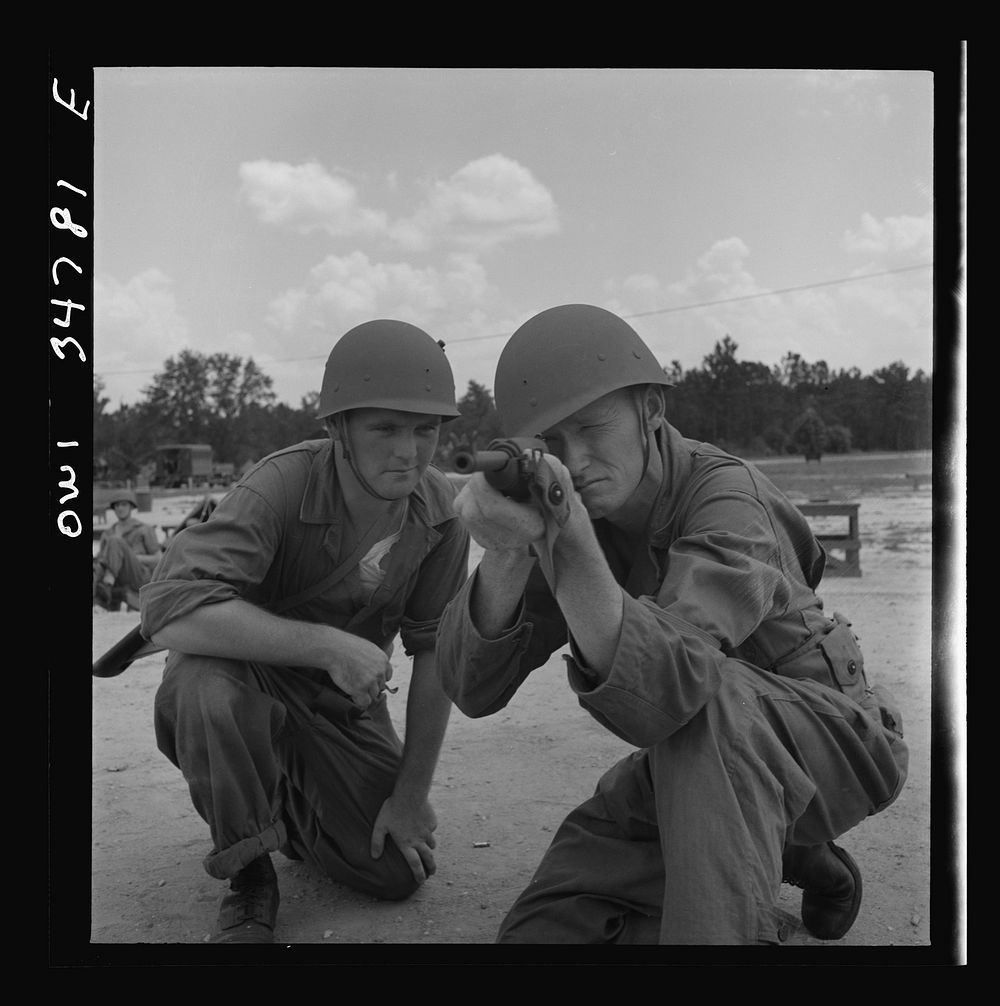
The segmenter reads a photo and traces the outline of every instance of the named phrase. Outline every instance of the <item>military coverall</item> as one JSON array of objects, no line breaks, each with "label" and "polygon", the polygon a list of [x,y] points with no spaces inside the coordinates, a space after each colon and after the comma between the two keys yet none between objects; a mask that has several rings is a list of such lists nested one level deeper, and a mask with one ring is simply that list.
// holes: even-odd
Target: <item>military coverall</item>
[{"label": "military coverall", "polygon": [[860,649],[845,620],[828,617],[816,592],[826,557],[800,512],[756,468],[714,447],[687,440],[665,421],[656,433],[665,472],[644,542],[633,553],[607,520],[594,521],[595,534],[625,597],[623,622],[608,679],[600,683],[581,660],[550,590],[535,566],[514,624],[497,639],[483,639],[470,618],[474,574],[448,608],[439,627],[438,664],[446,692],[467,716],[487,716],[506,705],[527,675],[568,642],[568,681],[584,710],[637,749],[602,776],[592,797],[566,817],[531,882],[502,923],[498,942],[545,943],[645,942],[728,945],[781,942],[780,920],[774,908],[782,879],[782,851],[785,843],[812,845],[830,841],[894,801],[906,779],[907,755],[898,712],[882,688],[868,688]]},{"label": "military coverall", "polygon": [[[268,666],[253,662],[170,652],[155,703],[155,728],[159,749],[184,772],[195,808],[210,827],[214,847],[203,864],[210,876],[229,878],[262,854],[280,850],[294,858],[305,859],[332,878],[374,896],[393,899],[408,896],[417,886],[409,865],[391,840],[378,861],[370,856],[371,831],[382,804],[393,790],[403,751],[383,697],[362,713],[320,668]],[[401,533],[385,560],[384,581],[371,592],[359,576],[357,558],[342,549],[344,513],[329,439],[301,443],[265,458],[221,501],[209,520],[176,534],[152,582],[142,590],[142,632],[148,639],[163,625],[201,606],[239,598],[294,619],[330,625],[362,637],[390,653],[397,632],[408,655],[434,648],[439,616],[468,574],[468,536],[453,513],[454,490],[442,472],[429,467],[408,500]]]},{"label": "military coverall", "polygon": [[131,515],[123,521],[118,521],[102,533],[97,554],[94,560],[94,576],[95,588],[102,580],[105,572],[110,572],[115,578],[114,589],[138,591],[152,577],[152,567],[139,562],[137,555],[160,555],[161,548],[154,529]]}]

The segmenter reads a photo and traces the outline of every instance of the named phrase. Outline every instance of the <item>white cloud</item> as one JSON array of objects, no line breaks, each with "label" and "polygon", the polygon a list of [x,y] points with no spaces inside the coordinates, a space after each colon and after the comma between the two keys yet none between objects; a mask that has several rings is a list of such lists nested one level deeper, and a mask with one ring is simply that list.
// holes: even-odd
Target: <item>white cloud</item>
[{"label": "white cloud", "polygon": [[95,340],[95,373],[105,381],[105,393],[115,409],[120,401],[133,402],[138,396],[138,389],[148,384],[152,374],[116,373],[160,370],[165,360],[188,345],[189,328],[187,321],[177,308],[170,278],[158,269],[147,269],[123,283],[107,275],[96,277],[94,282]]},{"label": "white cloud", "polygon": [[[608,287],[609,297],[604,306],[629,319],[663,365],[678,359],[686,369],[698,368],[717,342],[730,335],[738,347],[738,359],[776,365],[787,352],[797,352],[809,361],[826,360],[833,370],[857,366],[866,374],[897,359],[918,360],[916,366],[931,370],[931,299],[929,278],[920,271],[818,289],[806,289],[774,296],[752,296],[765,292],[748,268],[749,250],[741,239],[734,237],[713,243],[681,280],[669,282],[650,273],[636,274]],[[888,218],[882,222],[866,215],[859,230],[850,235],[850,249],[876,257],[858,273],[891,267],[893,254],[906,254],[907,265],[929,242],[929,221],[919,218]],[[706,307],[674,311],[669,309],[700,304]]]},{"label": "white cloud", "polygon": [[361,206],[356,188],[346,179],[332,174],[315,162],[298,165],[266,160],[242,163],[239,169],[243,194],[263,222],[289,227],[302,233],[322,230],[334,236],[382,233],[387,226],[384,213]]},{"label": "white cloud", "polygon": [[846,304],[853,304],[909,331],[926,331],[930,329],[933,306],[932,290],[929,283],[901,282],[887,279],[880,282],[859,283],[843,288],[843,299]]},{"label": "white cloud", "polygon": [[246,331],[222,331],[211,344],[199,340],[194,347],[189,322],[177,305],[172,280],[161,270],[152,267],[123,282],[105,273],[96,277],[94,284],[95,334],[94,373],[104,384],[103,396],[109,400],[112,412],[122,404],[133,404],[141,399],[156,373],[162,372],[166,360],[186,349],[194,348],[203,353],[221,352],[246,357],[259,356],[259,347],[254,335]]},{"label": "white cloud", "polygon": [[698,271],[690,275],[686,286],[703,288],[707,286],[727,291],[730,296],[754,292],[759,289],[752,277],[744,268],[743,262],[750,254],[746,245],[739,237],[730,237],[716,242],[707,253],[697,260]]},{"label": "white cloud", "polygon": [[[515,239],[546,236],[559,230],[557,209],[551,193],[524,166],[498,153],[466,163],[446,180],[430,183],[425,199],[411,215],[390,221],[385,211],[364,205],[354,184],[314,162],[299,165],[263,160],[240,165],[241,191],[262,222],[287,227],[302,233],[322,230],[336,237],[374,237],[406,251],[423,251],[440,244],[451,244],[481,251]],[[386,189],[397,192],[400,184],[397,171],[386,174]]]},{"label": "white cloud", "polygon": [[909,216],[887,217],[880,220],[868,213],[863,213],[859,229],[845,232],[842,244],[846,251],[860,253],[882,259],[900,255],[929,262],[933,252],[932,243],[933,238],[931,213],[921,217]]},{"label": "white cloud", "polygon": [[452,255],[443,269],[415,266],[407,262],[374,262],[364,252],[355,251],[345,256],[331,255],[311,270],[309,284],[286,292],[270,304],[269,321],[284,333],[321,330],[325,337],[322,345],[326,347],[353,325],[375,317],[390,317],[433,329],[434,322],[446,313],[451,316],[480,307],[493,296],[482,266],[469,255]]},{"label": "white cloud", "polygon": [[554,233],[560,228],[554,199],[548,189],[536,180],[530,171],[515,161],[500,154],[494,154],[468,163],[448,179],[435,185],[428,200],[426,212],[438,226],[455,228],[457,240],[476,246],[487,246],[520,237],[539,237]]},{"label": "white cloud", "polygon": [[657,294],[662,288],[661,282],[656,276],[646,273],[629,275],[621,284],[622,288],[629,293],[634,293],[644,297]]},{"label": "white cloud", "polygon": [[298,323],[298,319],[304,315],[308,307],[309,295],[305,289],[299,288],[287,290],[271,301],[268,307],[268,321],[280,331],[284,332],[294,329]]},{"label": "white cloud", "polygon": [[712,301],[759,292],[760,288],[752,276],[744,267],[744,262],[750,253],[745,243],[737,236],[716,241],[697,261],[693,269],[689,269],[682,279],[668,283],[650,273],[632,274],[622,281],[608,285],[613,300],[607,305],[610,310],[625,310],[624,305],[617,294],[626,295],[632,312],[648,311]]}]

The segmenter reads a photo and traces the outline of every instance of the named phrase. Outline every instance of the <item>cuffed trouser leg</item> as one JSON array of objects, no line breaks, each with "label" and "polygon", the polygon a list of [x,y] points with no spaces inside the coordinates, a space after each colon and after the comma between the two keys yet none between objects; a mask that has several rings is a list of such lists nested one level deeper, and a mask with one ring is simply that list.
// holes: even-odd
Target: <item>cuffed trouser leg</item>
[{"label": "cuffed trouser leg", "polygon": [[370,856],[371,831],[383,801],[392,793],[402,749],[383,701],[372,712],[359,715],[350,702],[323,682],[321,673],[171,652],[155,701],[155,724],[158,747],[185,774],[195,808],[209,826],[214,846],[204,868],[215,878],[230,878],[259,855],[287,847],[335,880],[377,897],[393,899],[407,897],[417,887],[407,862],[390,839],[378,861]]},{"label": "cuffed trouser leg", "polygon": [[838,692],[810,682],[790,681],[735,661],[728,662],[719,693],[695,718],[660,745],[624,760],[601,779],[594,797],[567,817],[536,874],[501,926],[500,942],[600,942],[625,938],[636,913],[661,916],[656,942],[674,945],[736,945],[780,941],[775,906],[781,881],[781,852],[785,842],[810,845],[834,839],[895,800],[906,776],[906,749],[900,737]]}]

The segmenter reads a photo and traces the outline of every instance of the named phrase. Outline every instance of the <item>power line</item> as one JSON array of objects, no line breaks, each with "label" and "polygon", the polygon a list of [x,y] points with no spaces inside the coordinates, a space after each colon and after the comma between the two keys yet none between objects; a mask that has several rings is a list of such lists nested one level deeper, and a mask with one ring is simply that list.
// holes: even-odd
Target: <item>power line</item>
[{"label": "power line", "polygon": [[[887,271],[825,281],[735,297],[658,309],[642,312],[620,315],[624,319],[631,319],[652,316],[732,303],[789,293],[859,281],[932,267],[931,262]],[[449,340],[449,344],[506,337],[510,332],[486,336],[473,336]]]},{"label": "power line", "polygon": [[624,318],[634,318],[680,311],[709,306],[719,305],[829,286],[837,285],[927,268],[931,268],[931,262],[882,272],[813,283],[804,285],[779,289],[775,290],[689,305],[659,309],[622,316]]},{"label": "power line", "polygon": [[[624,320],[679,312],[733,303],[861,281],[918,270],[932,268],[932,262],[885,271],[835,279],[740,296],[716,300],[656,309],[648,311],[620,315]],[[483,341],[508,337],[511,333],[506,332],[493,334],[449,339],[448,345],[473,341]],[[265,361],[270,364],[326,359],[327,354]],[[152,373],[157,371],[146,369],[127,371],[112,371],[102,372],[107,376],[117,376]]]}]

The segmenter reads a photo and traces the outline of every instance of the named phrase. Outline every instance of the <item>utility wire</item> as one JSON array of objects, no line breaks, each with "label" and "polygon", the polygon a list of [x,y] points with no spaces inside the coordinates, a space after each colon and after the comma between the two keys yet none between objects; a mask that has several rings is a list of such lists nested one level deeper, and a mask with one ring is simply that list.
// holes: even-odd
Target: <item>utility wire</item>
[{"label": "utility wire", "polygon": [[[931,263],[922,264],[874,273],[819,282],[735,297],[658,309],[642,312],[620,315],[624,319],[631,319],[677,312],[744,301],[794,292],[848,283],[922,269],[931,268]],[[486,336],[473,336],[448,340],[450,344],[506,337],[510,332]]]},{"label": "utility wire", "polygon": [[689,305],[665,308],[621,316],[625,318],[635,318],[693,309],[702,307],[726,304],[788,293],[836,285],[922,269],[931,268],[932,263],[899,268],[878,273],[867,274],[792,287]]},{"label": "utility wire", "polygon": [[[630,319],[653,316],[727,304],[861,281],[918,270],[932,268],[932,262],[884,271],[818,282],[729,298],[663,308],[642,312],[620,315],[624,319]],[[474,341],[483,341],[508,337],[511,333],[506,332],[493,334],[449,339],[449,345]],[[309,360],[326,359],[328,354],[264,361],[269,364],[296,362],[304,362]],[[107,376],[153,373],[157,371],[143,370],[102,372]]]}]

